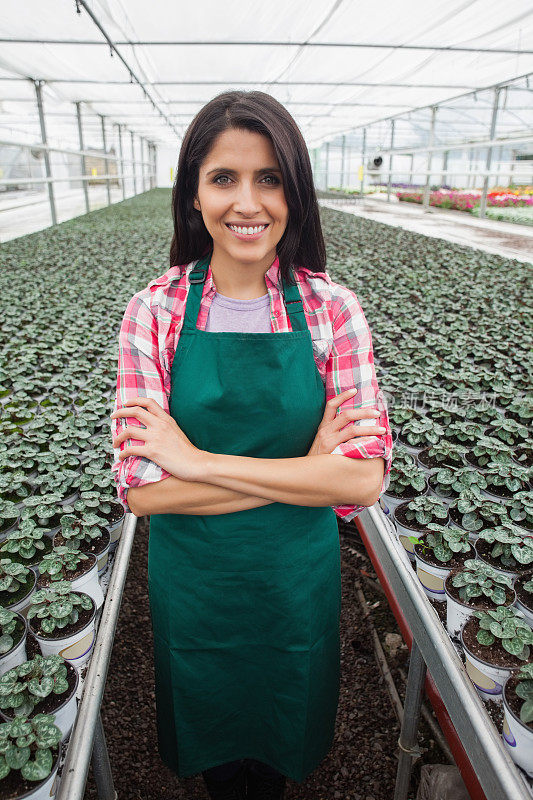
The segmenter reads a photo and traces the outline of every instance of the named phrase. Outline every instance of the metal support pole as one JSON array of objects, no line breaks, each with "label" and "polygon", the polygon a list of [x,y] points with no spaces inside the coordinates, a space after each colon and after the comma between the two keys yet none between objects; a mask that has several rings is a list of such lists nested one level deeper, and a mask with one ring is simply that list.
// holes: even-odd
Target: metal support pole
[{"label": "metal support pole", "polygon": [[[107,155],[106,142],[105,124],[104,115],[100,115],[101,121],[102,138],[104,154]],[[108,205],[111,205],[111,197],[110,180],[108,177],[106,180],[108,201]],[[105,173],[109,173],[109,162],[106,161]]]},{"label": "metal support pole", "polygon": [[417,736],[420,720],[421,709],[426,673],[426,665],[415,640],[413,640],[411,651],[404,706],[404,715],[398,744],[400,749],[395,788],[394,800],[406,800],[408,792],[413,761],[413,757],[419,755],[417,747]]},{"label": "metal support pole", "polygon": [[[78,101],[75,103],[76,107],[79,141],[79,146],[81,151],[84,151],[83,131],[80,105],[82,104]],[[82,185],[84,194],[86,213],[89,213],[90,209],[88,187],[88,183],[86,180],[82,180]],[[85,156],[81,155],[81,163],[82,175],[86,177],[86,163]]]},{"label": "metal support pole", "polygon": [[414,158],[414,154],[410,154],[410,167],[409,182],[412,186],[413,180],[413,168]]},{"label": "metal support pole", "polygon": [[[387,202],[390,202],[391,185],[392,177],[392,163],[393,157],[391,152],[389,155],[388,177],[387,184]],[[391,130],[390,147],[392,151],[394,144],[395,119],[391,119]]]},{"label": "metal support pole", "polygon": [[141,173],[141,180],[142,192],[145,193],[145,174],[144,141],[143,137],[139,137],[140,145],[140,151]]},{"label": "metal support pole", "polygon": [[125,181],[124,172],[123,150],[122,137],[122,125],[118,123],[118,137],[119,145],[120,167],[122,177],[121,179],[123,199],[127,198],[126,197]]},{"label": "metal support pole", "polygon": [[[36,92],[36,96],[39,116],[42,144],[47,146],[47,141],[45,121],[42,99],[42,92],[41,88],[44,81],[37,79],[34,83]],[[48,191],[51,215],[52,221],[52,225],[57,225],[57,220],[53,184],[50,179],[48,182]],[[48,151],[44,149],[44,158],[46,175],[47,179],[52,177],[51,170],[50,156]]]},{"label": "metal support pole", "polygon": [[155,143],[153,145],[153,170],[154,174],[153,183],[153,188],[157,188],[157,147]]},{"label": "metal support pole", "polygon": [[[430,190],[430,181],[431,175],[430,175],[432,159],[432,152],[430,149],[427,156],[426,177],[423,200],[423,210],[427,212],[429,210]],[[434,141],[435,123],[437,107],[433,106],[431,110],[431,119],[428,146],[432,148]]]},{"label": "metal support pole", "polygon": [[327,142],[326,145],[326,178],[325,187],[326,191],[328,190],[329,186],[329,142]]},{"label": "metal support pole", "polygon": [[447,180],[448,162],[449,151],[445,151],[443,155],[443,172],[441,178],[441,185],[446,185]]},{"label": "metal support pole", "polygon": [[[490,141],[494,139],[496,129],[499,100],[501,89],[501,87],[496,87],[494,91],[494,98],[491,118],[490,131]],[[489,176],[487,173],[484,177],[482,193],[480,202],[479,215],[480,219],[485,217],[488,186],[489,180]],[[487,151],[486,166],[486,171],[489,172],[491,168],[493,148],[490,144]]]},{"label": "metal support pole", "polygon": [[103,726],[100,713],[99,712],[95,727],[91,762],[99,800],[117,800],[118,795],[114,787],[113,779]]},{"label": "metal support pole", "polygon": [[366,126],[363,130],[362,150],[361,159],[361,169],[360,192],[360,196],[364,198],[364,191],[365,169],[366,143]]},{"label": "metal support pole", "polygon": [[134,134],[131,130],[131,141],[132,159],[133,179],[134,195],[138,194],[137,193],[137,189],[136,168],[135,154],[134,139]]},{"label": "metal support pole", "polygon": [[344,134],[342,137],[341,166],[341,173],[340,188],[344,188],[345,163],[345,140],[346,138]]}]

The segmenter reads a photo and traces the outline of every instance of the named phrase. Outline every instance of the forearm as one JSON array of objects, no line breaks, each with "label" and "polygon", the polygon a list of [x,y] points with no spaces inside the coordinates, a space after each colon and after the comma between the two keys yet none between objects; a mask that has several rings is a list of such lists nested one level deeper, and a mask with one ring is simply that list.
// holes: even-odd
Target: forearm
[{"label": "forearm", "polygon": [[384,458],[357,459],[339,455],[324,454],[282,459],[266,459],[207,453],[203,480],[216,486],[264,497],[272,501],[295,505],[312,506],[333,506],[348,503],[359,505],[373,505],[379,494],[384,467]]},{"label": "forearm", "polygon": [[200,515],[211,515],[232,513],[270,504],[273,501],[250,495],[250,494],[207,483],[187,481],[172,476],[163,480],[128,489],[127,498],[130,508],[136,516],[165,513]]}]

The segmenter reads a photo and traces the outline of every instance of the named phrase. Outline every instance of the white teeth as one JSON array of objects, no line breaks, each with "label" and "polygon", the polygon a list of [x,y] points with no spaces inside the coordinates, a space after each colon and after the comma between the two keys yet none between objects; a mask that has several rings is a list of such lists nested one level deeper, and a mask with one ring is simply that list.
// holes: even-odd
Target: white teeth
[{"label": "white teeth", "polygon": [[240,227],[229,225],[228,227],[233,231],[242,234],[246,234],[250,235],[255,234],[263,230],[267,227],[266,225],[253,227]]}]

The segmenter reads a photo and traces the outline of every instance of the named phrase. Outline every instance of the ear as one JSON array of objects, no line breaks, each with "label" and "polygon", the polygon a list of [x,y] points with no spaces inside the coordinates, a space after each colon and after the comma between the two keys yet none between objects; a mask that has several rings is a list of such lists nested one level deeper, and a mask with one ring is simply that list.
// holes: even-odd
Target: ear
[{"label": "ear", "polygon": [[197,198],[198,197],[195,197],[193,203],[195,209],[199,211],[201,210],[199,202]]}]

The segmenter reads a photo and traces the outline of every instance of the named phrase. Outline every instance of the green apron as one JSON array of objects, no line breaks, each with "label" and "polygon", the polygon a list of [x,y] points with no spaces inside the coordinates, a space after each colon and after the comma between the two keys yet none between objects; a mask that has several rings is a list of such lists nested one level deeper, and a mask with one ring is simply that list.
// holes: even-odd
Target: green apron
[{"label": "green apron", "polygon": [[[340,550],[336,515],[331,507],[308,507],[275,502],[263,507],[219,515],[156,514],[150,517],[148,583],[153,631],[158,744],[161,759],[181,778],[242,757],[264,762],[295,781],[303,781],[327,754],[332,744],[339,694],[340,660],[339,622],[341,599]],[[270,459],[306,456],[314,438],[325,408],[325,389],[313,357],[312,343],[297,285],[283,285],[292,331],[264,333],[210,332],[195,328],[209,262],[208,256],[193,268],[184,319],[171,371],[170,413],[195,447],[211,452]]]}]

